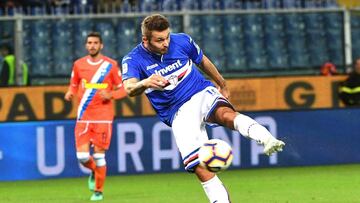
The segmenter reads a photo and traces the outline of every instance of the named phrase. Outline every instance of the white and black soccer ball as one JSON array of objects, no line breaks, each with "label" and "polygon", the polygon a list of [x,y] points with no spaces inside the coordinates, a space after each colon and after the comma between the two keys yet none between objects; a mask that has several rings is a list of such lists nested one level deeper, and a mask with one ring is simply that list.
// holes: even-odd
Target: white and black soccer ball
[{"label": "white and black soccer ball", "polygon": [[226,142],[222,140],[218,139],[211,139],[207,141],[200,147],[198,154],[200,163],[201,166],[205,168],[209,171],[217,173],[218,172],[226,170],[231,164],[233,159],[233,155],[231,146]]}]

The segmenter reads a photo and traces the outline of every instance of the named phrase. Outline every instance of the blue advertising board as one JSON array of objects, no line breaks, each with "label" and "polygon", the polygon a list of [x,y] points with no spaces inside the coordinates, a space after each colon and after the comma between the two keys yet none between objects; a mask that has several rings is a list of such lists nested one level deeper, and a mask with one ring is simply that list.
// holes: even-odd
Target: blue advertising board
[{"label": "blue advertising board", "polygon": [[[358,146],[360,142],[360,126],[357,121],[360,116],[360,109],[328,109],[324,110],[294,111],[259,112],[248,114],[269,129],[273,134],[286,142],[286,146],[283,152],[268,157],[262,154],[262,147],[235,132],[222,127],[208,128],[209,137],[220,138],[232,144],[234,154],[232,169],[243,168],[296,166],[333,164],[354,163],[360,163],[360,150]],[[29,122],[0,123],[0,181],[38,179],[83,176],[90,172],[78,164],[76,157],[73,130],[76,122],[72,120]],[[155,117],[143,117],[139,118],[132,118],[116,119],[113,126],[113,134],[111,146],[106,156],[109,175],[184,171],[182,162],[174,140],[170,128],[163,124]]]}]

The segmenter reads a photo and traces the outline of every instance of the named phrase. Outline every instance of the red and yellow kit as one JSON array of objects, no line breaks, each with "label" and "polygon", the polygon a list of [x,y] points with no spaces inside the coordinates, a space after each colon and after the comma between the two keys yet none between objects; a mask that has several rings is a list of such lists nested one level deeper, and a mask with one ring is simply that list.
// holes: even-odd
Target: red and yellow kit
[{"label": "red and yellow kit", "polygon": [[103,55],[96,63],[92,61],[90,56],[86,56],[74,62],[69,90],[78,95],[79,103],[77,114],[77,123],[75,129],[76,145],[79,146],[90,142],[95,145],[107,149],[109,146],[111,137],[112,125],[114,114],[112,100],[103,100],[100,95],[99,92],[104,90],[111,91],[116,87],[120,88],[124,92],[121,79],[121,74],[117,62]]}]

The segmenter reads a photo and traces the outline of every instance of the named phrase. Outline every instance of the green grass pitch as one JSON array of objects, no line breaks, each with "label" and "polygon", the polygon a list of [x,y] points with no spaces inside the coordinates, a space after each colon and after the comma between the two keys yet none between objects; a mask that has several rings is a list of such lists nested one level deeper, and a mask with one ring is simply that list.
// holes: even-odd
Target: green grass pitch
[{"label": "green grass pitch", "polygon": [[[251,169],[231,170],[218,174],[228,189],[233,203],[305,203],[309,202],[324,203],[352,203],[360,202],[360,165],[340,165],[336,166],[300,167],[261,169]],[[130,203],[208,203],[207,199],[199,183],[193,175],[184,172],[181,173],[119,176],[112,176],[108,177],[106,182],[103,202]],[[87,177],[75,178],[28,181],[0,182],[0,202],[25,203],[44,203],[89,202],[91,194],[87,189]]]}]

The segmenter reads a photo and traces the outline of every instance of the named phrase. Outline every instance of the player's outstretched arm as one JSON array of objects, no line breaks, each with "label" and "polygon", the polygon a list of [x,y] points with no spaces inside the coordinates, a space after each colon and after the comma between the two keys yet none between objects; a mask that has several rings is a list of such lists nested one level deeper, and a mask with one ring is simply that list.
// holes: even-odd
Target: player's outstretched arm
[{"label": "player's outstretched arm", "polygon": [[204,55],[203,54],[203,58],[199,66],[204,72],[205,73],[218,85],[220,93],[226,98],[229,98],[230,94],[230,93],[227,88],[225,79],[222,76],[219,72],[215,65],[209,60],[209,58]]},{"label": "player's outstretched arm", "polygon": [[123,81],[124,87],[127,94],[132,97],[132,96],[136,96],[141,94],[145,91],[146,87],[144,86],[142,82],[135,78],[130,78],[128,79]]},{"label": "player's outstretched arm", "polygon": [[114,88],[114,90],[103,90],[99,91],[99,94],[103,101],[108,101],[112,99],[122,99],[126,97],[127,95],[124,89],[122,84]]},{"label": "player's outstretched arm", "polygon": [[136,96],[142,94],[147,88],[151,88],[159,90],[163,90],[163,88],[167,82],[167,80],[163,77],[162,76],[153,74],[148,78],[144,79],[140,81],[138,79],[134,78],[130,78],[124,81],[123,81],[126,93],[130,96]]},{"label": "player's outstretched arm", "polygon": [[112,98],[115,99],[122,99],[126,97],[127,96],[127,92],[126,94],[123,84],[118,85],[120,86],[115,87],[113,91],[112,92]]}]

